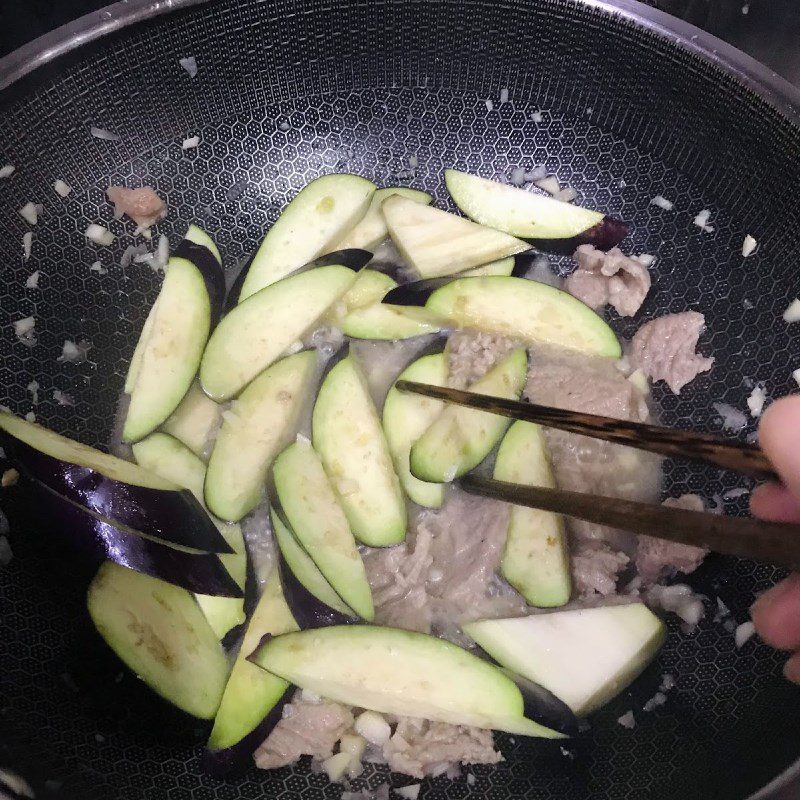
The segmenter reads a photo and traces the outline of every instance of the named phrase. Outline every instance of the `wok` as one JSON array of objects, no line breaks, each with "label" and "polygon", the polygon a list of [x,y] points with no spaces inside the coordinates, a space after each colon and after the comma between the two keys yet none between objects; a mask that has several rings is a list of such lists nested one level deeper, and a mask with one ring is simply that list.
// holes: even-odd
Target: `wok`
[{"label": "wok", "polygon": [[[656,391],[664,424],[718,430],[714,401],[744,408],[753,381],[762,381],[773,398],[795,388],[790,374],[800,363],[800,341],[779,317],[797,291],[796,266],[800,258],[800,130],[797,92],[751,59],[684,23],[630,0],[391,0],[159,2],[128,0],[64,28],[0,61],[0,145],[3,161],[17,166],[13,178],[0,182],[1,319],[0,403],[93,445],[107,444],[128,360],[160,279],[146,267],[117,265],[128,238],[104,251],[83,239],[85,225],[96,220],[122,233],[102,192],[108,184],[151,185],[169,200],[170,216],[159,226],[175,247],[189,222],[198,221],[214,234],[231,272],[251,252],[288,199],[315,175],[352,170],[384,185],[408,182],[435,192],[437,202],[449,207],[441,172],[450,165],[492,176],[543,163],[585,201],[633,224],[626,249],[656,254],[654,286],[639,319],[612,321],[617,333],[628,338],[643,318],[694,307],[707,315],[706,347],[717,365],[679,396]],[[15,558],[0,570],[0,764],[25,776],[40,796],[89,799],[338,798],[341,789],[304,766],[223,779],[203,775],[198,759],[207,728],[169,708],[123,668],[90,628],[83,604],[88,569],[59,550],[58,537],[21,493],[3,493]],[[566,745],[499,737],[506,760],[495,768],[474,768],[475,784],[438,778],[423,785],[424,800],[476,797],[576,800],[623,798],[746,798],[800,757],[800,690],[780,678],[780,656],[754,641],[737,651],[732,634],[712,620],[717,596],[741,623],[754,596],[780,577],[771,566],[713,557],[689,581],[708,598],[706,620],[691,634],[674,624],[660,658],[629,691],[593,718],[591,730]],[[667,492],[697,491],[711,499],[743,485],[735,476],[672,462],[666,467]],[[665,672],[677,679],[667,703],[626,730],[615,721],[653,696]],[[22,260],[22,234],[29,229],[15,211],[30,201],[44,204],[28,264]],[[33,314],[39,343],[30,349],[13,337],[12,320]],[[93,344],[82,364],[57,362],[65,338]],[[739,250],[747,233],[759,239],[758,253],[744,261]],[[382,767],[369,765],[363,783],[374,787],[387,779]],[[702,233],[691,220],[707,207],[714,230]],[[118,133],[117,142],[91,138],[92,125]],[[194,55],[198,73],[192,79],[177,61]],[[74,189],[64,200],[50,187],[58,178]],[[729,513],[743,512],[747,498],[722,501]],[[670,213],[649,203],[658,194],[675,202]],[[53,390],[71,393],[75,406],[58,406]],[[40,383],[40,404],[31,406],[30,380]],[[39,289],[25,289],[26,277],[39,268]],[[181,141],[198,134],[200,148],[182,151]],[[565,272],[570,258],[554,254],[552,263]],[[107,274],[89,271],[98,258]]]}]

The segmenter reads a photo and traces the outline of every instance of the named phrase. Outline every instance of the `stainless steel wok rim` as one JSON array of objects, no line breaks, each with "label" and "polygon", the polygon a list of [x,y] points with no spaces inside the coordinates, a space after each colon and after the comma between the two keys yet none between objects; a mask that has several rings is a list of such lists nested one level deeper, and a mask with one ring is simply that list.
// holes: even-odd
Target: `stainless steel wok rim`
[{"label": "stainless steel wok rim", "polygon": [[203,3],[208,0],[121,0],[83,16],[35,39],[0,59],[0,90],[6,89],[29,74],[59,58],[105,36],[151,18]]},{"label": "stainless steel wok rim", "polygon": [[[800,90],[770,68],[731,45],[691,24],[635,0],[571,0],[577,4],[604,11],[650,31],[733,76],[742,84],[800,128]],[[43,35],[0,59],[0,90],[6,89],[37,70],[61,57],[103,37],[154,17],[205,3],[209,0],[120,0],[99,10],[86,15]],[[749,799],[766,800],[800,774],[800,758],[796,763]]]},{"label": "stainless steel wok rim", "polygon": [[[576,4],[603,11],[649,30],[733,76],[748,88],[794,123],[800,126],[800,90],[768,67],[731,45],[691,24],[635,0],[570,0]],[[85,15],[38,38],[0,59],[0,90],[7,88],[39,68],[102,37],[153,17],[205,3],[209,0],[120,0],[95,12]]]}]

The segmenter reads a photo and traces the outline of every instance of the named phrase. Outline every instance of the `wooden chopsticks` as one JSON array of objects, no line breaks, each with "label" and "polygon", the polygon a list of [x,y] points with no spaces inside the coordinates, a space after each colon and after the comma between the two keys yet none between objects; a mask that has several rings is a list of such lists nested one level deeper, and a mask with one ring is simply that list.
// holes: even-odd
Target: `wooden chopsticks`
[{"label": "wooden chopsticks", "polygon": [[685,544],[704,547],[718,553],[763,561],[795,570],[800,569],[800,525],[768,522],[745,517],[734,517],[560,490],[513,484],[468,474],[458,481],[458,485],[467,492],[511,503],[545,510],[596,523]]},{"label": "wooden chopsticks", "polygon": [[[568,491],[509,483],[468,474],[459,479],[458,485],[467,492],[511,503],[545,510],[595,523],[685,544],[703,547],[718,553],[759,560],[796,570],[800,568],[800,525],[768,522],[742,517],[733,517]],[[776,474],[767,458],[758,448],[710,435],[552,408],[449,388],[402,380],[395,385],[398,389],[492,413],[540,424],[668,456],[704,462],[759,478],[776,478]]]},{"label": "wooden chopsticks", "polygon": [[757,478],[777,478],[775,471],[762,451],[757,447],[732,441],[713,435],[615,419],[597,415],[575,412],[410,381],[400,380],[395,384],[398,389],[512,418],[519,419],[672,457],[704,462]]}]

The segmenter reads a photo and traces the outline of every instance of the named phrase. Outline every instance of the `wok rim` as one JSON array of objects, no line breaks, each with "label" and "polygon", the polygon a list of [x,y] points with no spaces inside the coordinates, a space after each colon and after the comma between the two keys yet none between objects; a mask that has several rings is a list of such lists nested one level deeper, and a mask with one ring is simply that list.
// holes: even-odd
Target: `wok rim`
[{"label": "wok rim", "polygon": [[[636,0],[569,0],[574,4],[604,11],[644,28],[677,46],[703,59],[732,76],[800,127],[800,88],[741,50],[694,25]],[[76,19],[41,36],[0,58],[0,91],[11,86],[38,69],[83,46],[110,34],[150,18],[207,3],[211,0],[120,0]]]},{"label": "wok rim", "polygon": [[[800,88],[743,51],[694,25],[636,0],[570,0],[573,4],[603,11],[652,32],[672,44],[702,59],[731,76],[784,116],[791,123],[800,129]],[[120,0],[56,28],[29,42],[0,59],[0,93],[36,71],[62,57],[106,36],[151,18],[207,3],[211,0]],[[800,753],[796,762],[751,796],[748,800],[767,800],[800,775]]]}]

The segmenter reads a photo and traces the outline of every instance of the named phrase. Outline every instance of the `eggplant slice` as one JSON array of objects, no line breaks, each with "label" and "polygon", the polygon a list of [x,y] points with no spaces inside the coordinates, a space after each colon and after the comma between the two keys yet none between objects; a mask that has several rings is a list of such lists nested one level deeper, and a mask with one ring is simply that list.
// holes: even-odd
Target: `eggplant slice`
[{"label": "eggplant slice", "polygon": [[533,263],[534,259],[538,257],[538,253],[525,252],[469,270],[455,275],[414,281],[394,287],[387,292],[381,300],[383,304],[403,306],[424,306],[433,292],[457,279],[469,277],[485,277],[494,276],[523,278]]},{"label": "eggplant slice", "polygon": [[192,494],[138,466],[64,437],[40,426],[17,418],[6,412],[0,412],[0,441],[20,470],[39,483],[85,509],[96,513],[110,521],[169,543],[212,553],[233,553],[205,510]]},{"label": "eggplant slice", "polygon": [[[195,226],[191,226],[186,236],[180,243],[173,255],[178,258],[182,258],[193,263],[203,277],[209,297],[211,317],[209,326],[212,330],[220,320],[224,309],[226,292],[225,277],[221,262],[218,257],[219,253],[211,249],[213,243],[205,232]],[[207,243],[202,237],[208,240]]]},{"label": "eggplant slice", "polygon": [[87,608],[98,633],[130,669],[164,699],[193,716],[203,719],[213,719],[219,706],[229,672],[227,658],[213,631],[204,618],[193,597],[181,589],[106,562],[100,569],[91,584],[87,596]]},{"label": "eggplant slice", "polygon": [[[359,273],[372,259],[374,255],[371,251],[359,248],[346,248],[333,251],[318,257],[290,273],[293,276],[317,267],[337,265],[347,267]],[[225,301],[225,311],[229,312],[238,304],[242,287],[248,273],[250,265],[255,257],[255,253],[249,261],[242,267],[228,291]]]},{"label": "eggplant slice", "polygon": [[212,327],[213,306],[207,277],[199,267],[189,260],[172,256],[165,268],[166,274],[160,290],[146,321],[133,355],[125,382],[125,390],[130,399],[122,431],[122,441],[130,443],[140,440],[164,423],[178,406],[192,384]]},{"label": "eggplant slice", "polygon": [[301,631],[310,628],[354,623],[358,621],[354,614],[339,597],[299,542],[277,510],[274,506],[271,510],[271,520],[278,552],[278,567],[284,598]]},{"label": "eggplant slice", "polygon": [[53,529],[61,531],[65,539],[88,558],[100,562],[106,560],[200,594],[227,597],[242,597],[242,591],[215,554],[194,552],[178,549],[117,526],[101,516],[60,495],[40,482],[33,480],[32,485],[37,494],[37,509],[42,516],[52,521]]},{"label": "eggplant slice", "polygon": [[269,230],[248,266],[238,292],[238,302],[243,301],[260,290],[286,277],[324,253],[330,243],[334,243],[365,216],[376,188],[374,184],[362,177],[349,174],[331,174],[321,176],[307,184],[289,203]]},{"label": "eggplant slice", "polygon": [[252,764],[252,753],[269,735],[281,719],[284,705],[290,700],[295,688],[283,680],[257,667],[248,660],[248,656],[254,651],[265,636],[281,634],[297,630],[297,625],[284,599],[277,573],[273,571],[267,580],[262,595],[248,620],[242,642],[224,691],[202,759],[202,765],[207,772],[217,775],[243,769]]}]

